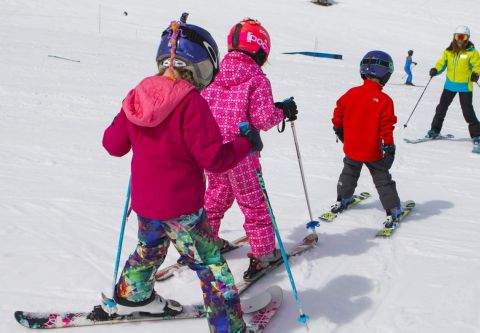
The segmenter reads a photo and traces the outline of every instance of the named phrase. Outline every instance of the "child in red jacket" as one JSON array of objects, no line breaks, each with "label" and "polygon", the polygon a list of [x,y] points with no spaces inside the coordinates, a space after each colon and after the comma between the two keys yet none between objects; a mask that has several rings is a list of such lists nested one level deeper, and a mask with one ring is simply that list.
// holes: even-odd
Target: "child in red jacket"
[{"label": "child in red jacket", "polygon": [[337,201],[332,207],[331,211],[335,213],[343,211],[353,200],[353,195],[364,163],[369,170],[380,197],[381,203],[387,214],[385,227],[393,228],[402,212],[399,198],[396,188],[396,184],[389,172],[394,160],[395,148],[393,132],[397,119],[394,113],[394,105],[392,99],[386,94],[381,91],[393,72],[393,60],[387,53],[380,51],[370,51],[363,58],[360,65],[360,74],[365,83],[361,86],[352,88],[338,100],[332,119],[334,130],[338,137],[344,144],[344,166],[337,185]]}]

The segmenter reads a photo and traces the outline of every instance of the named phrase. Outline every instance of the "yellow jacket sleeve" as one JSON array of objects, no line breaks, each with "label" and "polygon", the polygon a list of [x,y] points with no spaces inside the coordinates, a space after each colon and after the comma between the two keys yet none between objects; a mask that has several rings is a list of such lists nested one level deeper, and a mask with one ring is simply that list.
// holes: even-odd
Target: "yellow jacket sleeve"
[{"label": "yellow jacket sleeve", "polygon": [[480,56],[478,51],[476,50],[475,50],[472,55],[470,61],[470,63],[472,67],[472,71],[478,74],[480,74]]},{"label": "yellow jacket sleeve", "polygon": [[447,50],[444,50],[444,51],[441,58],[439,59],[435,65],[435,68],[439,74],[444,71],[447,66],[447,62],[448,58]]}]

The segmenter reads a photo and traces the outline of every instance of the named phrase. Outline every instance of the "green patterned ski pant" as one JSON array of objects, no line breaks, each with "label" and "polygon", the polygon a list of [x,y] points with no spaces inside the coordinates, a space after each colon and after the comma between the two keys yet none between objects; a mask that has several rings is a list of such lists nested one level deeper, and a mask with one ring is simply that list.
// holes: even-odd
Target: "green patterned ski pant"
[{"label": "green patterned ski pant", "polygon": [[148,299],[154,290],[155,276],[156,271],[165,259],[170,242],[171,241],[182,257],[189,262],[189,267],[195,271],[200,279],[210,332],[215,333],[243,333],[245,329],[238,293],[234,283],[234,279],[226,262],[220,252],[216,244],[210,227],[203,209],[196,213],[169,220],[154,220],[138,216],[138,244],[134,253],[129,256],[117,285],[117,295],[129,301],[138,302]]}]

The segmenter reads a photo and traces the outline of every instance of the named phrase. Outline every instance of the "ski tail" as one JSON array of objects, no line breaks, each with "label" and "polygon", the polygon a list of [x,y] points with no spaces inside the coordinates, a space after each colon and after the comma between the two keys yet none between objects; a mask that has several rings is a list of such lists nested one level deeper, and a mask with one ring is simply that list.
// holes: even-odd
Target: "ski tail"
[{"label": "ski tail", "polygon": [[445,134],[447,135],[440,135],[434,138],[429,137],[425,137],[413,139],[404,138],[404,141],[407,143],[414,144],[431,141],[444,140],[449,140],[454,139],[454,135],[450,134]]},{"label": "ski tail", "polygon": [[[184,270],[189,266],[182,262],[178,262],[172,265],[159,269],[155,274],[155,281],[163,281],[169,279],[175,275],[175,274]],[[248,236],[243,236],[230,242],[230,246],[226,250],[222,251],[222,255],[223,254],[230,252],[239,248],[248,243]]]},{"label": "ski tail", "polygon": [[362,192],[358,195],[354,195],[353,197],[353,201],[352,202],[348,204],[346,208],[340,212],[333,212],[330,210],[326,212],[319,216],[319,219],[325,222],[333,222],[337,217],[340,214],[344,211],[358,204],[371,196],[370,193],[366,192]]},{"label": "ski tail", "polygon": [[[236,283],[237,291],[238,289],[239,294],[243,294],[247,290],[254,284],[259,280],[273,271],[278,267],[282,266],[284,260],[280,259],[272,263],[264,269],[260,271],[258,275],[254,278],[250,280],[242,280]],[[318,240],[318,236],[314,233],[310,233],[300,242],[292,249],[287,253],[287,258],[302,254],[304,252],[312,248],[317,244]]]}]

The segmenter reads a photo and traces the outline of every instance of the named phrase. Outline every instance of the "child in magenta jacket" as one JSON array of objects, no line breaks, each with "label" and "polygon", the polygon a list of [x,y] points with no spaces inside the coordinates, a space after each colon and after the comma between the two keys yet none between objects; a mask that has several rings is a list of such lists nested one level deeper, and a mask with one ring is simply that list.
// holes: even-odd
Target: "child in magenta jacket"
[{"label": "child in magenta jacket", "polygon": [[126,263],[116,287],[115,298],[118,314],[122,315],[140,311],[156,314],[181,312],[182,306],[173,300],[165,300],[154,291],[154,273],[164,261],[170,241],[200,278],[210,332],[240,333],[245,331],[246,326],[243,320],[238,294],[233,277],[217,246],[203,208],[204,204],[205,182],[204,169],[213,172],[225,172],[247,156],[253,150],[261,150],[262,145],[258,132],[254,129],[244,137],[237,136],[227,143],[223,143],[221,134],[207,103],[198,91],[210,83],[218,69],[218,50],[215,42],[207,31],[197,26],[180,22],[172,22],[168,29],[164,31],[156,59],[159,67],[159,74],[145,79],[129,92],[122,104],[122,109],[104,133],[103,145],[112,156],[122,156],[132,150],[131,175],[131,206],[138,216],[139,226],[137,247]]},{"label": "child in magenta jacket", "polygon": [[[261,68],[267,59],[270,49],[270,39],[267,31],[259,22],[251,19],[246,19],[233,26],[228,37],[228,53],[222,60],[219,73],[211,85],[202,92],[202,96],[206,99],[220,128],[224,143],[230,142],[236,138],[238,131],[238,123],[248,122],[253,129],[266,131],[278,124],[284,119],[295,120],[298,112],[293,99],[274,104],[270,83]],[[275,235],[255,169],[260,167],[258,153],[250,158],[244,159],[234,168],[226,172],[207,172],[208,184],[205,200],[205,206],[208,218],[216,238],[218,236],[221,220],[226,212],[236,200],[245,217],[244,227],[251,247],[250,266],[244,274],[245,279],[251,279],[270,262],[278,260],[280,256],[275,249]],[[221,247],[229,247],[228,243],[220,238]]]}]

